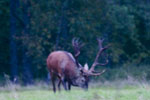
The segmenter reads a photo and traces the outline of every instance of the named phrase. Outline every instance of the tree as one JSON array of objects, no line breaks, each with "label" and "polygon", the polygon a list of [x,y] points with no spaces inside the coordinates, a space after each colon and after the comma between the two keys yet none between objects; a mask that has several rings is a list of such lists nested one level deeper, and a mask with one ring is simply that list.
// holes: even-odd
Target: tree
[{"label": "tree", "polygon": [[17,8],[19,4],[19,1],[17,0],[10,0],[10,60],[11,74],[12,80],[15,81],[17,79],[18,75],[18,65],[17,52],[17,48],[15,38],[15,36],[17,32],[16,21],[16,16],[15,18],[14,13],[18,12],[17,11]]},{"label": "tree", "polygon": [[63,44],[66,40],[67,42],[67,38],[68,36],[66,35],[69,35],[69,31],[68,20],[68,16],[67,15],[68,11],[69,7],[68,9],[69,1],[70,0],[63,0],[61,7],[60,17],[59,22],[59,27],[57,35],[56,44],[56,49],[58,49],[60,38],[61,35],[64,39],[63,39],[64,41]]},{"label": "tree", "polygon": [[[25,84],[32,84],[33,78],[31,68],[31,61],[30,63],[31,59],[27,53],[27,49],[28,50],[26,46],[26,39],[24,39],[23,40],[23,49],[22,47],[23,52],[22,50],[23,56],[22,54],[23,58],[22,60],[23,72],[23,80]],[[23,18],[24,26],[22,31],[23,35],[24,38],[26,38],[27,35],[28,37],[30,30],[30,14],[29,10],[30,2],[29,0],[23,0]]]}]

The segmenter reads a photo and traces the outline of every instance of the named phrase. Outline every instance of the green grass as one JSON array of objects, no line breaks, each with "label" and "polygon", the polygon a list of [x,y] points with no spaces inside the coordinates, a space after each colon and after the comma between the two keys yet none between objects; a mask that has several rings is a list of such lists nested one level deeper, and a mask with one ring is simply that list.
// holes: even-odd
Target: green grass
[{"label": "green grass", "polygon": [[74,88],[70,91],[67,91],[67,92],[63,90],[61,92],[53,93],[53,91],[51,89],[34,87],[20,87],[18,88],[13,86],[9,86],[9,88],[0,89],[0,100],[150,100],[150,88],[148,85],[144,86],[143,85],[139,86],[126,86],[120,87],[114,86],[116,87],[108,86],[100,86],[100,85],[98,86],[90,87],[88,91],[85,91],[79,88]]}]

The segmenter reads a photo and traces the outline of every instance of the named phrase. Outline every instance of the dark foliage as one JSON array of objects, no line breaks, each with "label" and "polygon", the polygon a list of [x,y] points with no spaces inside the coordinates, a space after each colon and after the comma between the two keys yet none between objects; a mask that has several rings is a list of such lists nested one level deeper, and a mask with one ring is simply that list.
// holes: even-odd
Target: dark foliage
[{"label": "dark foliage", "polygon": [[[32,78],[41,78],[46,77],[47,73],[46,64],[46,59],[48,55],[51,51],[58,50],[64,50],[72,52],[71,41],[73,37],[79,37],[86,44],[81,51],[81,55],[78,60],[83,64],[87,62],[91,65],[98,49],[96,38],[100,37],[104,38],[106,43],[110,43],[112,47],[108,50],[110,62],[107,68],[119,68],[115,66],[125,66],[134,65],[138,67],[140,65],[150,65],[150,45],[149,47],[150,39],[150,2],[147,0],[110,0],[106,1],[100,0],[48,0],[45,1],[41,0],[30,0],[29,5],[25,5],[24,1],[28,1],[28,0],[21,0],[16,8],[16,13],[12,16],[15,18],[16,22],[15,36],[12,37],[12,30],[10,27],[15,27],[11,23],[11,16],[9,16],[12,9],[10,8],[11,2],[7,0],[0,0],[0,28],[1,26],[0,35],[0,76],[3,76],[5,72],[5,74],[11,75],[10,73],[14,69],[11,65],[11,59],[16,59],[17,63],[16,71],[18,71],[17,75],[22,79],[25,74],[30,73],[28,77]],[[12,58],[12,54],[13,55],[10,51],[12,47],[11,42],[12,38],[16,44],[16,58]],[[26,69],[27,73],[22,74]],[[27,62],[22,63],[25,59]]]}]

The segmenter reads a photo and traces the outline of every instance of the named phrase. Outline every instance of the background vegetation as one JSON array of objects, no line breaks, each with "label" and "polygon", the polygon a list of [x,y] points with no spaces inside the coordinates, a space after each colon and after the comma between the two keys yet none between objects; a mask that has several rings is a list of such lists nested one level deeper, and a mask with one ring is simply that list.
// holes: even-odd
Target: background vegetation
[{"label": "background vegetation", "polygon": [[97,43],[96,38],[100,37],[105,39],[105,44],[111,44],[111,48],[107,51],[110,62],[107,66],[98,68],[105,68],[109,70],[101,77],[101,80],[127,79],[131,76],[137,79],[144,79],[149,80],[150,78],[150,15],[150,0],[44,0],[1,0],[0,3],[0,66],[0,79],[2,80],[9,76],[12,80],[16,79],[22,80],[26,84],[32,84],[34,79],[47,79],[46,59],[50,52],[56,50],[64,50],[72,52],[71,41],[73,37],[78,37],[86,44],[82,49],[81,54],[79,58],[81,64],[88,62],[89,65],[91,65],[95,57],[97,50]]}]

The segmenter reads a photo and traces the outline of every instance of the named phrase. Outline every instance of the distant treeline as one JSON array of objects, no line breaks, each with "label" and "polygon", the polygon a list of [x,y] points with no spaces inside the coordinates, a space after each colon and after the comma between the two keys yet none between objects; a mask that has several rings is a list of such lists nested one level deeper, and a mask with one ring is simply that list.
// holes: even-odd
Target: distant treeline
[{"label": "distant treeline", "polygon": [[148,68],[150,64],[150,0],[1,0],[0,3],[0,63],[0,77],[3,77],[5,73],[10,76],[13,81],[17,76],[26,83],[31,83],[33,79],[38,78],[43,78],[47,76],[46,59],[50,52],[56,50],[65,50],[71,52],[73,52],[71,41],[73,37],[79,37],[85,44],[81,51],[81,54],[79,58],[80,63],[83,64],[87,62],[91,65],[96,55],[98,45],[96,39],[96,38],[100,37],[105,39],[105,44],[111,44],[111,48],[107,51],[108,57],[110,62],[106,68],[119,68],[122,66],[136,65],[134,66],[144,65]]}]

